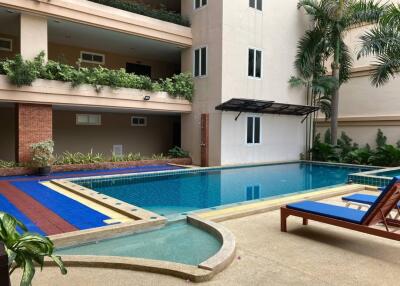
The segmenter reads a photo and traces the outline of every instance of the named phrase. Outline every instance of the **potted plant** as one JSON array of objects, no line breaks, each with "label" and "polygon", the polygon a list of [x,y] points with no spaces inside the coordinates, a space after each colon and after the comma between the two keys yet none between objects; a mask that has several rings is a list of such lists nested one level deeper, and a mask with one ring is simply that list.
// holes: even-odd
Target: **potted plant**
[{"label": "potted plant", "polygon": [[51,140],[41,142],[37,143],[31,145],[32,157],[32,165],[38,168],[37,170],[38,175],[43,176],[50,174],[51,170],[51,166],[54,160],[53,151],[54,153],[54,142]]}]

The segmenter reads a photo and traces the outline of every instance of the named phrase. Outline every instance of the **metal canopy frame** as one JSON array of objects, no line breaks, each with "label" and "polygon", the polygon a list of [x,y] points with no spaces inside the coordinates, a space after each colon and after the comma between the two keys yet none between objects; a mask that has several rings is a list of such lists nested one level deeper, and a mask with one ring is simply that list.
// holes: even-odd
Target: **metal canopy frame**
[{"label": "metal canopy frame", "polygon": [[304,105],[300,105],[281,103],[277,103],[273,101],[268,101],[248,99],[233,98],[215,107],[216,110],[227,111],[235,111],[239,113],[235,120],[237,120],[241,113],[244,112],[254,113],[269,114],[291,115],[298,116],[307,116],[310,114],[319,110],[319,107],[313,106]]}]

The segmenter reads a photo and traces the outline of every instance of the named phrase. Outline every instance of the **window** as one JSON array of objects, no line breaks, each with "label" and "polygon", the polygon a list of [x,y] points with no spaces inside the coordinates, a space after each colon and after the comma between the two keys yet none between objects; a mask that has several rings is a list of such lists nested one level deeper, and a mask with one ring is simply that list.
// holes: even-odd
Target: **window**
[{"label": "window", "polygon": [[247,144],[260,144],[261,142],[261,118],[256,116],[250,116],[248,117],[247,118]]},{"label": "window", "polygon": [[131,119],[131,126],[142,127],[148,126],[147,125],[147,119],[146,117],[132,116]]},{"label": "window", "polygon": [[262,11],[262,0],[249,0],[249,6],[252,8]]},{"label": "window", "polygon": [[0,38],[0,50],[3,51],[12,51],[12,39],[4,38]]},{"label": "window", "polygon": [[250,77],[257,78],[261,78],[262,76],[262,52],[261,50],[253,49],[249,49],[248,60],[248,76]]},{"label": "window", "polygon": [[101,125],[101,115],[97,114],[76,114],[76,125]]},{"label": "window", "polygon": [[198,9],[203,7],[207,5],[207,0],[194,0],[194,9]]},{"label": "window", "polygon": [[105,63],[105,55],[103,54],[94,53],[90,52],[81,51],[81,61],[86,63],[103,64]]},{"label": "window", "polygon": [[195,77],[199,77],[206,76],[207,72],[207,47],[202,47],[194,50],[194,75]]}]

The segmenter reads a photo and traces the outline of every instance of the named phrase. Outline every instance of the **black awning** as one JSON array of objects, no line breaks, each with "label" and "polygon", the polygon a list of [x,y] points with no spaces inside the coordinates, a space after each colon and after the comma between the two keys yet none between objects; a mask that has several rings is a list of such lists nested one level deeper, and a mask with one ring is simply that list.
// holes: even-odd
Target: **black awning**
[{"label": "black awning", "polygon": [[304,116],[317,111],[320,108],[315,106],[299,105],[281,103],[277,103],[273,101],[267,101],[247,99],[243,99],[233,98],[217,106],[216,110],[226,111],[247,112],[259,113],[268,114],[278,114],[287,115]]}]

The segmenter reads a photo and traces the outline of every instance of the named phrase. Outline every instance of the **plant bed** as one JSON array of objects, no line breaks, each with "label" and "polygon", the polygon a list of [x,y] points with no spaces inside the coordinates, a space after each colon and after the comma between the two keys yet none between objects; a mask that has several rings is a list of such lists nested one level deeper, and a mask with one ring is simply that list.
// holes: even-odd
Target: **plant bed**
[{"label": "plant bed", "polygon": [[[78,164],[60,165],[56,165],[51,168],[52,172],[63,172],[76,171],[99,170],[108,170],[113,169],[134,167],[139,166],[162,165],[168,164],[187,165],[192,165],[192,158],[170,158],[172,159],[152,160],[145,160],[122,162],[106,162],[86,164]],[[0,176],[14,176],[31,175],[36,172],[36,168],[20,167],[15,167],[11,168],[0,168]]]}]

